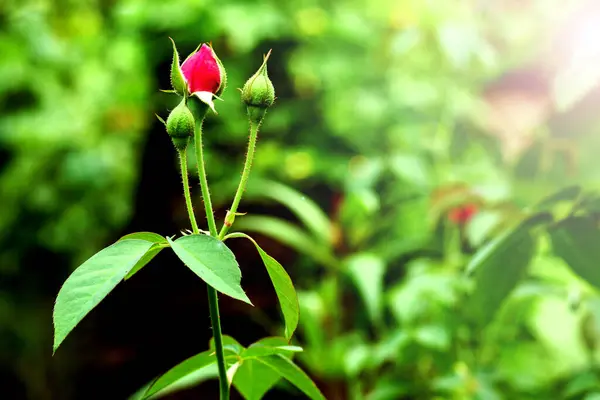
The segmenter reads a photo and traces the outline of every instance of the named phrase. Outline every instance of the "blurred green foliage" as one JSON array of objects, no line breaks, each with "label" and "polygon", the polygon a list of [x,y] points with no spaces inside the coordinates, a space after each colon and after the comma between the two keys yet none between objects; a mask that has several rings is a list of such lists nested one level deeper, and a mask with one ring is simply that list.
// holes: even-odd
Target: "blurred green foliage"
[{"label": "blurred green foliage", "polygon": [[[57,278],[108,242],[132,216],[132,196],[140,175],[140,153],[154,116],[174,107],[173,98],[155,91],[169,79],[155,75],[156,70],[168,71],[171,53],[168,35],[174,38],[183,54],[211,39],[228,72],[230,86],[217,106],[219,113],[207,122],[208,170],[216,202],[224,205],[238,178],[248,129],[236,90],[260,64],[260,54],[274,48],[269,67],[278,97],[263,126],[246,203],[280,203],[296,215],[292,221],[257,214],[238,218],[239,228],[273,237],[300,253],[296,265],[286,265],[301,294],[300,344],[307,350],[297,357],[322,386],[327,398],[376,400],[410,398],[492,399],[591,399],[600,395],[597,366],[600,325],[596,250],[598,199],[592,194],[599,182],[598,154],[596,73],[579,74],[575,90],[560,63],[535,70],[544,84],[531,90],[531,77],[514,86],[503,79],[524,65],[545,64],[540,44],[557,51],[547,40],[578,2],[527,1],[517,7],[510,1],[381,0],[207,1],[118,0],[114,1],[7,0],[0,4],[0,324],[0,363],[13,367],[30,389],[30,399],[44,398],[51,345],[50,307],[54,293],[43,293],[24,268],[29,253],[43,249],[60,254],[67,262],[57,270],[43,273]],[[522,252],[510,247],[487,278],[465,276],[465,267],[509,229],[537,212],[551,212],[553,221],[518,243],[531,244]],[[561,104],[529,124],[517,125],[522,113],[551,103]],[[488,93],[494,82],[513,100],[507,114],[493,115],[503,104]],[[576,183],[586,190],[572,193],[533,208],[544,197]],[[449,211],[473,204],[475,215],[463,221],[449,219]],[[513,272],[514,284],[501,279],[502,271]],[[500,118],[504,131],[489,121]],[[495,290],[503,293],[489,303]]]}]

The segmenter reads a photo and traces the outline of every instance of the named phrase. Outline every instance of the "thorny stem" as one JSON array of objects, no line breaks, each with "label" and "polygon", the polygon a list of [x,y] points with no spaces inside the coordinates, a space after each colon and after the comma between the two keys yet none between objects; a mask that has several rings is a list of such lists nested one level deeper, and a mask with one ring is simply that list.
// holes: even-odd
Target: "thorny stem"
[{"label": "thorny stem", "polygon": [[234,199],[218,237],[221,241],[224,238],[232,224],[236,214],[240,202],[246,187],[250,172],[255,151],[256,144],[259,126],[259,124],[253,124],[251,121],[250,126],[250,135],[248,144],[248,148],[240,182],[237,189]]},{"label": "thorny stem", "polygon": [[180,166],[183,184],[185,201],[187,210],[193,233],[198,235],[199,230],[194,213],[191,198],[188,178],[187,159],[187,150],[179,150]]},{"label": "thorny stem", "polygon": [[198,174],[200,181],[202,196],[206,214],[210,235],[217,238],[217,231],[210,194],[205,168],[202,139],[202,128],[203,120],[201,120],[196,123],[195,132],[195,147],[197,163]]},{"label": "thorny stem", "polygon": [[[225,361],[218,303],[218,296],[216,290],[207,284],[207,290],[211,323],[213,330],[213,334],[219,375],[220,393],[220,400],[229,400],[229,386]],[[202,141],[202,127],[203,119],[197,122],[194,136],[195,138],[195,147],[197,162],[198,174],[201,187],[204,206],[209,228],[210,235],[217,238],[218,236],[206,174]]]},{"label": "thorny stem", "polygon": [[224,356],[224,351],[220,321],[217,290],[208,285],[207,286],[211,322],[213,329],[213,334],[219,374],[220,394],[220,400],[229,400],[229,385],[226,366]]}]

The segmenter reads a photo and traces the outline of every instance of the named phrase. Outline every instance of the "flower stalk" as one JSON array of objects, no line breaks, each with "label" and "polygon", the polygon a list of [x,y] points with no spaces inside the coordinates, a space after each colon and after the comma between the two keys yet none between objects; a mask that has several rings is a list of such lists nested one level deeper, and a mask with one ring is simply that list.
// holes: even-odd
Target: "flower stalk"
[{"label": "flower stalk", "polygon": [[[250,133],[247,151],[241,178],[232,203],[220,232],[217,229],[207,178],[203,148],[203,132],[202,128],[205,115],[209,107],[216,113],[212,99],[221,94],[226,84],[226,74],[222,64],[210,46],[202,45],[180,65],[177,51],[173,43],[174,54],[171,75],[171,79],[174,91],[183,96],[183,100],[170,116],[166,126],[179,154],[186,206],[194,235],[200,233],[193,211],[188,179],[186,151],[190,136],[194,135],[194,144],[203,202],[210,236],[223,240],[233,223],[244,192],[246,188],[254,156],[259,127],[268,108],[273,104],[275,97],[273,85],[268,77],[266,64],[270,54],[266,55],[260,68],[246,83],[242,91],[242,102],[246,105],[250,126]],[[228,400],[230,391],[225,360],[217,291],[207,284],[208,301],[219,375],[220,400]]]},{"label": "flower stalk", "polygon": [[[213,333],[219,376],[220,394],[220,400],[229,400],[229,385],[227,377],[227,370],[225,362],[219,311],[217,291],[209,285],[207,285],[207,290],[210,316]],[[196,153],[198,174],[201,188],[203,201],[210,235],[214,237],[218,237],[217,230],[207,178],[204,158],[202,138],[202,129],[203,119],[196,123],[195,136],[195,149]]]},{"label": "flower stalk", "polygon": [[200,182],[202,195],[209,231],[211,236],[217,237],[217,230],[209,188],[205,166],[203,147],[202,130],[203,120],[199,120],[196,124],[194,136],[195,148],[197,165],[198,175]]},{"label": "flower stalk", "polygon": [[178,150],[179,154],[180,164],[180,168],[182,177],[186,206],[193,233],[198,235],[199,230],[193,209],[190,192],[188,176],[187,159],[187,153],[186,148],[182,150]]},{"label": "flower stalk", "polygon": [[273,85],[268,76],[267,69],[267,62],[270,55],[270,51],[264,57],[262,65],[252,77],[250,77],[241,90],[241,97],[242,101],[246,106],[250,127],[250,134],[246,156],[241,178],[232,203],[218,237],[221,241],[223,239],[234,222],[241,199],[246,188],[254,156],[258,132],[260,126],[268,108],[275,102],[275,93]]},{"label": "flower stalk", "polygon": [[246,156],[241,178],[231,206],[227,213],[224,223],[218,236],[219,240],[223,240],[229,229],[233,224],[238,208],[247,185],[254,156],[258,133],[258,125],[256,124],[250,123],[250,134]]}]

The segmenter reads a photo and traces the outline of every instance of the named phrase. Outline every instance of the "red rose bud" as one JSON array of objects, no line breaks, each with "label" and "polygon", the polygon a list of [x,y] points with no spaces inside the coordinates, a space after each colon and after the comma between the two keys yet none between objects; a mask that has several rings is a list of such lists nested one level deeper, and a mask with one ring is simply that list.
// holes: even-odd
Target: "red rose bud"
[{"label": "red rose bud", "polygon": [[190,55],[184,62],[181,67],[181,71],[187,84],[187,89],[190,94],[195,96],[210,107],[215,113],[213,97],[221,94],[225,87],[226,80],[226,76],[224,68],[211,47],[203,43],[199,49]]},{"label": "red rose bud", "polygon": [[451,209],[449,213],[448,212],[448,217],[450,221],[456,224],[462,225],[468,223],[478,211],[478,206],[475,204],[468,204]]},{"label": "red rose bud", "polygon": [[263,63],[256,73],[246,82],[242,90],[242,101],[247,105],[247,112],[251,122],[258,124],[262,121],[267,109],[274,103],[275,97],[274,87],[267,73],[267,61],[270,55],[270,51],[264,58]]},{"label": "red rose bud", "polygon": [[166,126],[167,132],[171,138],[174,145],[178,150],[186,150],[189,140],[189,138],[193,136],[195,123],[193,115],[186,105],[186,99],[184,98],[179,105],[172,110],[166,122]]}]

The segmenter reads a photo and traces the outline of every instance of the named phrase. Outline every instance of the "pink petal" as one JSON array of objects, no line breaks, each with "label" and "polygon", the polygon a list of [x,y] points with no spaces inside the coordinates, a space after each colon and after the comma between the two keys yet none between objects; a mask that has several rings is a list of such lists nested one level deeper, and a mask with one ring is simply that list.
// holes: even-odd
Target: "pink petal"
[{"label": "pink petal", "polygon": [[217,60],[213,51],[208,45],[203,44],[199,50],[193,54],[185,61],[181,67],[182,72],[187,82],[190,93],[201,92],[207,92],[216,93],[221,84],[221,74]]}]

